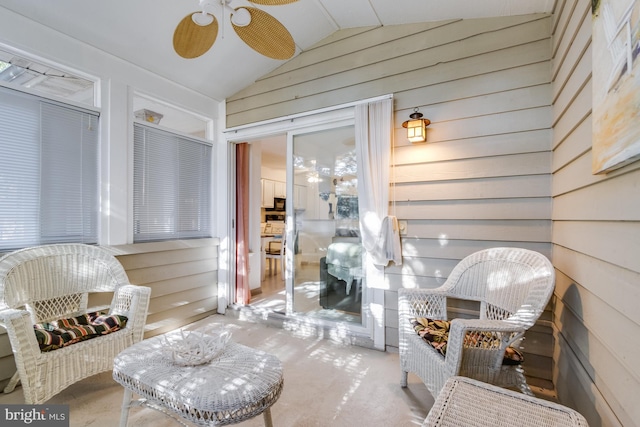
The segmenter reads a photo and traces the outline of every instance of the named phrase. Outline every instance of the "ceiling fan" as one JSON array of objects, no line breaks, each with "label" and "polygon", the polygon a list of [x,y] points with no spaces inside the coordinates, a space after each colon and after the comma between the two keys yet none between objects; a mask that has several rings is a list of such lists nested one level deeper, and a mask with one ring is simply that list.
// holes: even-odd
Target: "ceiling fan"
[{"label": "ceiling fan", "polygon": [[[246,44],[259,53],[273,59],[283,60],[291,58],[295,52],[295,44],[292,36],[282,23],[266,12],[258,8],[246,6],[232,7],[233,0],[199,0],[200,10],[190,14],[183,18],[177,26],[174,32],[173,41],[174,49],[179,56],[190,59],[199,57],[209,50],[215,42],[218,32],[218,21],[214,12],[220,12],[224,35],[225,16],[228,11],[231,24],[236,33]],[[295,2],[298,0],[248,0],[252,3],[263,5],[281,5]]]}]

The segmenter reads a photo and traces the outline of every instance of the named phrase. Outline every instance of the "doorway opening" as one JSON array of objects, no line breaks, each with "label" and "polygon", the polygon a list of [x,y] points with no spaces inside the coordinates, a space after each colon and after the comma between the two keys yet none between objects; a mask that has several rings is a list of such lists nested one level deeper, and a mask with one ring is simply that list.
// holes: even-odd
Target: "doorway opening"
[{"label": "doorway opening", "polygon": [[345,322],[355,325],[362,324],[362,308],[366,293],[362,291],[365,281],[362,265],[364,253],[361,245],[358,220],[355,139],[353,124],[326,129],[289,133],[251,141],[252,159],[261,166],[252,168],[251,186],[259,189],[259,212],[254,218],[252,242],[259,242],[252,247],[259,247],[259,268],[257,260],[253,265],[258,268],[260,274],[253,273],[251,307],[284,315],[300,315],[310,318],[334,322]]},{"label": "doorway opening", "polygon": [[[361,169],[356,176],[370,169],[374,159],[380,159],[383,164],[391,142],[384,135],[391,136],[392,116],[392,95],[385,95],[374,98],[227,129],[225,133],[226,141],[231,145],[247,143],[252,153],[250,189],[238,194],[233,184],[233,160],[229,171],[231,196],[229,208],[232,220],[227,223],[230,237],[236,235],[237,205],[233,199],[250,193],[251,204],[250,225],[243,225],[252,241],[232,241],[230,254],[237,255],[239,248],[248,251],[250,283],[253,290],[251,300],[241,305],[250,307],[248,315],[277,323],[293,330],[320,334],[361,346],[383,350],[385,346],[385,292],[388,287],[384,277],[384,270],[374,265],[369,252],[360,250],[365,260],[358,267],[358,240],[373,238],[372,228],[361,229],[364,224],[355,219],[361,215],[372,215],[381,219],[387,214],[374,209],[371,196],[371,183],[387,188],[386,165],[375,165],[381,172],[380,179],[356,183],[346,167],[351,149],[355,148],[356,167]],[[285,206],[283,233],[268,237],[281,237],[284,263],[275,265],[264,256],[262,237],[268,229],[266,215],[282,215],[276,207]],[[277,154],[284,157],[285,179],[277,178],[273,184],[264,182],[262,176],[263,151],[268,151],[266,140],[280,138]],[[222,291],[230,295],[239,290],[235,278],[237,269]],[[371,157],[369,149],[370,139],[367,135],[372,126],[376,131],[374,141],[378,141]],[[325,162],[323,156],[339,148],[347,151],[334,154],[331,162]],[[268,206],[269,191],[273,191],[273,208],[263,206],[263,193]],[[273,265],[268,283],[263,283],[262,272],[269,273],[268,261]],[[304,298],[314,304],[313,310],[299,307]],[[286,195],[280,203],[275,196],[284,185]],[[323,294],[321,286],[326,283],[326,292],[339,290],[343,295]],[[347,308],[340,296],[352,299],[353,305]],[[351,132],[348,138],[337,134],[347,129]],[[231,271],[239,265],[230,257]],[[335,261],[346,257],[350,261],[344,264]],[[366,236],[357,236],[358,230],[367,232]],[[377,114],[383,119],[370,121]]]}]

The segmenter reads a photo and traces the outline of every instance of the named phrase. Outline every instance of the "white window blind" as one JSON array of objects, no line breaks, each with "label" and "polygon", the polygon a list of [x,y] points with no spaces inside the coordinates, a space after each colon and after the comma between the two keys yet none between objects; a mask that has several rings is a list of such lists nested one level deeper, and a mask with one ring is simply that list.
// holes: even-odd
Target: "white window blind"
[{"label": "white window blind", "polygon": [[211,237],[210,219],[211,165],[212,146],[207,143],[141,124],[135,122],[134,127],[134,242]]},{"label": "white window blind", "polygon": [[99,198],[98,117],[97,113],[5,88],[0,87],[0,251],[4,251],[42,244],[73,242],[97,244],[99,216]]}]

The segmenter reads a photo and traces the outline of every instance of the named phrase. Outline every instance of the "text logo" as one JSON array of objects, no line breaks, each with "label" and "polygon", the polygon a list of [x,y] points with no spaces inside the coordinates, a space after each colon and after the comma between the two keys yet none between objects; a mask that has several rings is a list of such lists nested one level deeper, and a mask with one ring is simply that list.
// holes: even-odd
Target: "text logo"
[{"label": "text logo", "polygon": [[20,426],[51,427],[69,427],[69,409],[68,405],[0,405],[0,425],[9,427]]}]

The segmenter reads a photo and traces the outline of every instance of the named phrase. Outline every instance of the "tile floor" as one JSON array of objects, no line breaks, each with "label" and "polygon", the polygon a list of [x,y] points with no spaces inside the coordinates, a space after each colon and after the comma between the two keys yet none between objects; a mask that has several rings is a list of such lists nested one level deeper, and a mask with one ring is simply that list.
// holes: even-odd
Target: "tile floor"
[{"label": "tile floor", "polygon": [[[224,327],[232,331],[234,341],[275,354],[283,362],[285,383],[282,395],[272,408],[273,425],[277,427],[347,426],[351,427],[368,426],[402,427],[419,426],[433,403],[432,397],[417,377],[409,375],[409,388],[404,389],[399,386],[400,373],[397,354],[346,345],[341,342],[340,328],[326,332],[299,324],[279,327],[246,319],[241,315],[214,315],[188,326],[192,329],[205,326]],[[70,427],[109,427],[118,425],[123,388],[113,380],[109,371],[72,385],[47,403],[68,404],[70,408]],[[151,409],[136,407],[130,413],[129,426],[144,427],[176,426],[176,422]],[[18,387],[12,394],[0,394],[0,404],[23,403],[22,389]],[[263,426],[263,417],[257,417],[237,425],[250,426]]]}]

